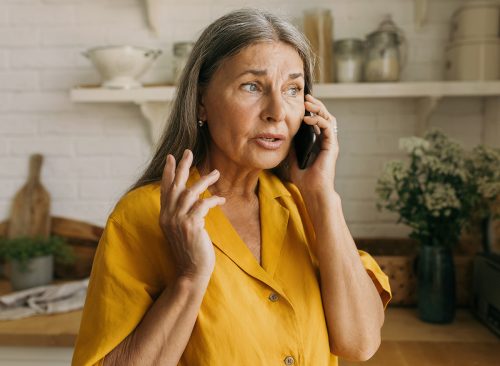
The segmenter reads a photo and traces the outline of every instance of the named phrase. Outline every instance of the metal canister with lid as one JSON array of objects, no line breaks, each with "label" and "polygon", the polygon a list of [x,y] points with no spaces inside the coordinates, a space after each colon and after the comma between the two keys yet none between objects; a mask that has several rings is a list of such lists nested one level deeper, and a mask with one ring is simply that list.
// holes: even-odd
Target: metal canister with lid
[{"label": "metal canister with lid", "polygon": [[181,74],[186,64],[190,54],[193,48],[194,44],[193,42],[177,42],[173,44],[174,62],[174,66],[173,70],[174,78],[174,84],[178,84]]},{"label": "metal canister with lid", "polygon": [[365,80],[371,82],[375,82],[398,81],[400,77],[400,72],[406,62],[407,47],[406,40],[401,30],[395,25],[390,16],[386,16],[386,19],[382,22],[377,30],[367,35],[366,46],[366,58],[364,70]]},{"label": "metal canister with lid", "polygon": [[363,76],[364,54],[364,41],[360,39],[353,38],[349,39],[345,39],[334,41],[335,67],[335,81],[339,83],[353,83],[362,81]]}]

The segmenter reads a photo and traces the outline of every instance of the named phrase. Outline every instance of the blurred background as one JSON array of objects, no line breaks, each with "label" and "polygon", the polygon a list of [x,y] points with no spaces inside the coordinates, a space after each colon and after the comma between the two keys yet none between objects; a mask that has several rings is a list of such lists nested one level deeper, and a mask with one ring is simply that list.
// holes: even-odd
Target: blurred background
[{"label": "blurred background", "polygon": [[[392,0],[268,1],[188,0],[0,0],[0,238],[0,296],[42,285],[73,284],[71,305],[67,295],[44,300],[62,304],[57,310],[35,309],[26,302],[29,294],[15,298],[0,297],[0,365],[69,365],[79,324],[86,285],[98,239],[114,204],[145,169],[174,99],[177,79],[196,39],[207,25],[229,11],[243,7],[259,7],[286,18],[305,33],[319,58],[313,95],[322,100],[338,121],[340,150],[335,183],[349,228],[359,248],[372,254],[389,278],[394,296],[386,311],[381,348],[367,365],[500,365],[500,207],[500,3],[495,0]],[[17,274],[16,260],[50,258],[46,263],[36,262],[43,274]],[[43,252],[32,249],[43,242]]]}]

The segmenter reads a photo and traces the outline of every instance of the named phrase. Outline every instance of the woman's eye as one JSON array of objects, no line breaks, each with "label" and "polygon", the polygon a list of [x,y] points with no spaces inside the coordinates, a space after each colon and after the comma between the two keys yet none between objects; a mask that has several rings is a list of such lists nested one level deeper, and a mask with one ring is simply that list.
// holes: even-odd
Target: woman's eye
[{"label": "woman's eye", "polygon": [[287,91],[289,95],[294,96],[300,95],[299,94],[299,93],[301,89],[299,87],[293,86],[294,87],[290,87]]},{"label": "woman's eye", "polygon": [[257,84],[253,83],[247,83],[242,86],[246,89],[246,90],[250,92],[254,92],[258,91],[258,89]]}]

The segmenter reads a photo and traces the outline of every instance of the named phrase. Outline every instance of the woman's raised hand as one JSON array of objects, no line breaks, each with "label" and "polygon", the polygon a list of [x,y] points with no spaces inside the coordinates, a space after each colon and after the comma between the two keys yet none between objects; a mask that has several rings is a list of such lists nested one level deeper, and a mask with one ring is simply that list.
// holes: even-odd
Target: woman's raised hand
[{"label": "woman's raised hand", "polygon": [[204,176],[190,187],[186,189],[186,183],[189,176],[189,172],[193,159],[191,150],[186,150],[176,169],[176,160],[170,153],[167,157],[162,177],[161,188],[161,204],[159,224],[171,249],[178,277],[187,277],[191,279],[204,278],[210,278],[215,265],[215,253],[210,239],[205,229],[205,217],[211,207],[224,204],[225,198],[216,195],[200,200],[199,195],[218,180],[220,173],[216,170]]}]

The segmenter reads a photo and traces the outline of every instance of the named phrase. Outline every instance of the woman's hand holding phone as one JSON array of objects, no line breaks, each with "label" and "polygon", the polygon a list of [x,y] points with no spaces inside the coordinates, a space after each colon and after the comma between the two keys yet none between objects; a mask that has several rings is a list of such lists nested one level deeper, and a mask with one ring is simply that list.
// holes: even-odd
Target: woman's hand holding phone
[{"label": "woman's hand holding phone", "polygon": [[[295,154],[292,154],[291,178],[301,191],[315,191],[320,192],[331,187],[334,189],[334,182],[336,162],[339,151],[339,146],[337,136],[333,131],[333,127],[336,126],[336,118],[331,115],[323,103],[309,94],[305,95],[305,107],[306,113],[299,129],[297,133],[294,137],[294,148]],[[319,128],[321,132],[320,136],[315,134],[315,128]]]}]

